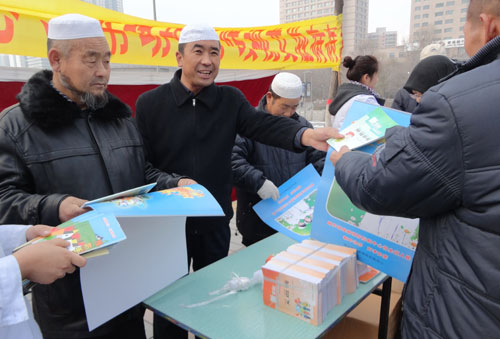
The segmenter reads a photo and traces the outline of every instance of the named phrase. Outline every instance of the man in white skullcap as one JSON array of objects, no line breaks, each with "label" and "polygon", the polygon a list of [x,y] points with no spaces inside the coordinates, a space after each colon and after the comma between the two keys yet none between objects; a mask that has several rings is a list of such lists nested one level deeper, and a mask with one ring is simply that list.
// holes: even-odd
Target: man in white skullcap
[{"label": "man in white skullcap", "polygon": [[[237,88],[226,86],[217,86],[214,82],[220,67],[221,45],[216,31],[210,25],[186,25],[181,32],[176,56],[179,69],[170,82],[141,95],[136,103],[136,119],[147,149],[148,158],[155,167],[170,173],[176,173],[187,177],[180,179],[179,184],[197,182],[205,186],[219,202],[225,213],[225,217],[199,218],[188,218],[186,231],[189,265],[191,260],[195,271],[228,255],[230,239],[229,222],[233,214],[231,199],[232,182],[231,177],[231,154],[236,134],[268,144],[298,152],[305,150],[305,146],[313,146],[327,150],[326,138],[339,136],[335,129],[324,129],[314,130],[303,126],[292,119],[272,115],[253,108]],[[175,335],[169,330],[159,330],[158,326],[162,318],[155,317],[155,338],[165,337],[167,331],[170,338]]]},{"label": "man in white skullcap", "polygon": [[[309,164],[313,164],[318,172],[322,172],[326,153],[309,147],[305,152],[299,153],[292,152],[276,147],[266,145],[238,135],[232,153],[232,164],[233,180],[236,187],[237,198],[236,225],[242,236],[243,245],[249,246],[277,232],[263,222],[253,210],[253,206],[260,201],[270,198],[276,201],[279,197],[278,187]],[[302,82],[298,76],[292,73],[282,72],[275,76],[269,90],[260,101],[258,108],[276,116],[284,116],[299,122],[304,127],[313,127],[306,119],[296,113],[302,97]]]},{"label": "man in white skullcap", "polygon": [[[145,159],[141,136],[131,118],[131,109],[106,90],[110,74],[110,51],[99,21],[79,14],[68,14],[50,20],[48,26],[48,57],[52,70],[41,71],[30,78],[17,97],[19,104],[9,107],[0,116],[0,223],[57,225],[87,211],[79,207],[86,201],[153,182],[158,182],[160,189],[176,186],[178,178],[154,169]],[[73,274],[69,274],[49,285],[37,285],[33,290],[33,312],[45,338],[144,338],[143,310],[138,306],[131,308],[93,331],[88,331],[80,284],[79,270]]]}]

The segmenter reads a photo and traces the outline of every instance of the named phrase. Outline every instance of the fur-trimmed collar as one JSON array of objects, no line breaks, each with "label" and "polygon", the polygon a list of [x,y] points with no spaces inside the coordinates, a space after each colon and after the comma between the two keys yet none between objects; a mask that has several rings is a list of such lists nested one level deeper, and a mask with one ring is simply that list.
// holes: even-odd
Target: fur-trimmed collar
[{"label": "fur-trimmed collar", "polygon": [[[33,75],[23,87],[21,91],[17,96],[22,111],[27,119],[39,125],[44,128],[56,128],[71,124],[77,118],[82,116],[82,111],[76,103],[69,101],[55,90],[50,83],[52,79],[52,71],[44,70]],[[102,119],[110,119],[131,117],[131,112],[130,108],[108,92],[109,100],[106,106],[90,113],[94,117]]]}]

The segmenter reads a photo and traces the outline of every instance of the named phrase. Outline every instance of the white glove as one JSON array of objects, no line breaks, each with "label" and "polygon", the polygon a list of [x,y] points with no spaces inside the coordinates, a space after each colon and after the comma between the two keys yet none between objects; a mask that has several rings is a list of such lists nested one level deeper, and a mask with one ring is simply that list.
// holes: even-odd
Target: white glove
[{"label": "white glove", "polygon": [[278,200],[280,196],[278,188],[271,181],[266,179],[262,186],[260,188],[257,192],[257,193],[262,200],[269,199],[267,198],[271,198],[275,201]]}]

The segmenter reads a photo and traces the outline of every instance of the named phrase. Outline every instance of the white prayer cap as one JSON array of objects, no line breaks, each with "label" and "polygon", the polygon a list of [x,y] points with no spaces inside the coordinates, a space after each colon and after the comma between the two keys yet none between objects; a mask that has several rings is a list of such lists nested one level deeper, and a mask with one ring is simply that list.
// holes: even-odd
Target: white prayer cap
[{"label": "white prayer cap", "polygon": [[214,28],[208,25],[204,24],[191,24],[185,26],[182,30],[180,34],[179,40],[179,44],[205,40],[212,40],[219,41],[219,38]]},{"label": "white prayer cap", "polygon": [[51,19],[48,24],[48,38],[56,40],[65,40],[100,37],[104,37],[101,25],[99,21],[90,17],[78,14],[67,14]]},{"label": "white prayer cap", "polygon": [[273,92],[281,97],[289,99],[296,99],[301,97],[303,88],[301,79],[296,75],[291,73],[285,72],[281,72],[276,75],[272,81],[271,88]]},{"label": "white prayer cap", "polygon": [[445,55],[446,57],[446,51],[445,46],[439,43],[434,43],[436,44],[430,44],[424,47],[421,51],[420,56],[420,60],[422,60],[429,56],[436,55]]}]

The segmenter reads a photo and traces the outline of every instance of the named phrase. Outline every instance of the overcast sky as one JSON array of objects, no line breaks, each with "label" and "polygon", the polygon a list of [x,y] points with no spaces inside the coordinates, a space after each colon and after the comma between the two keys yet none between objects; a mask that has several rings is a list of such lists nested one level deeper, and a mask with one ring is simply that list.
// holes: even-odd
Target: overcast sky
[{"label": "overcast sky", "polygon": [[[206,23],[213,26],[222,27],[246,27],[263,26],[279,24],[279,0],[176,0],[172,1],[162,0],[156,0],[156,6],[157,20],[166,22],[183,24],[196,23]],[[378,27],[385,27],[389,30],[398,30],[398,38],[401,42],[402,37],[407,37],[409,33],[410,11],[411,0],[369,0],[369,24],[368,31],[373,32]],[[131,15],[149,19],[153,19],[153,0],[123,0],[124,12]]]}]

